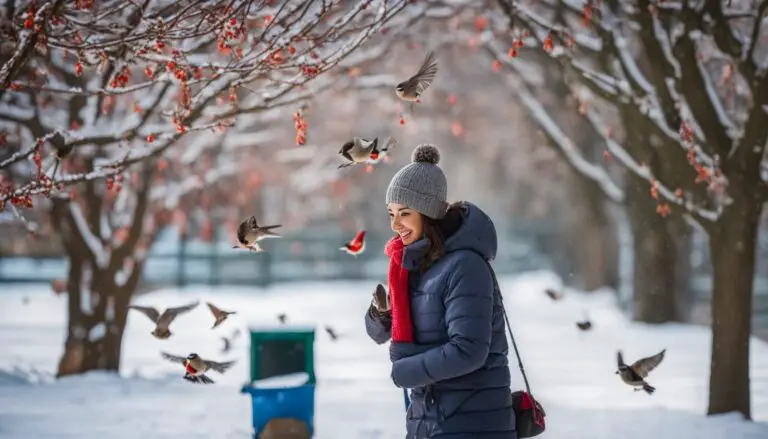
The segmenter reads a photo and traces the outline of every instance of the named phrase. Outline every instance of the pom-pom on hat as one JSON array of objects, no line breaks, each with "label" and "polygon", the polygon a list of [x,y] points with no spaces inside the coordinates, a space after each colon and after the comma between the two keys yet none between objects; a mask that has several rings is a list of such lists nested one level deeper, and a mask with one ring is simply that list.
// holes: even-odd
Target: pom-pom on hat
[{"label": "pom-pom on hat", "polygon": [[432,219],[440,219],[444,217],[448,209],[447,196],[447,183],[446,178],[442,170],[438,165],[440,158],[440,153],[437,147],[431,144],[420,144],[414,150],[411,157],[412,162],[399,170],[392,178],[386,192],[386,204],[393,203],[402,204]]}]

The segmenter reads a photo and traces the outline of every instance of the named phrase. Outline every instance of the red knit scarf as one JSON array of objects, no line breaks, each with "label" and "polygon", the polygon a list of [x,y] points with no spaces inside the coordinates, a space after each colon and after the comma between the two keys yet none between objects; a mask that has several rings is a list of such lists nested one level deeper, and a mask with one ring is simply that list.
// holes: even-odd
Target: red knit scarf
[{"label": "red knit scarf", "polygon": [[390,259],[388,279],[390,302],[392,313],[392,338],[393,342],[403,342],[412,343],[414,339],[410,308],[410,301],[408,287],[408,270],[403,268],[402,264],[405,245],[399,236],[395,236],[385,245],[385,253]]}]

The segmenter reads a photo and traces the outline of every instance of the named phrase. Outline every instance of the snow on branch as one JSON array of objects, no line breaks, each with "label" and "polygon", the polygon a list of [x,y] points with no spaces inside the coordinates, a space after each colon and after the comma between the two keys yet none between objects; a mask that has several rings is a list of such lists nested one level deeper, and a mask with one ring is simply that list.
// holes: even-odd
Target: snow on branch
[{"label": "snow on branch", "polygon": [[[518,97],[520,102],[528,111],[529,115],[543,131],[549,141],[572,168],[581,175],[595,182],[609,199],[618,203],[622,203],[625,196],[623,190],[614,182],[603,168],[592,163],[584,158],[572,141],[552,118],[544,107],[533,95],[523,80],[524,75],[509,76],[510,88]],[[490,43],[485,46],[493,55],[497,59],[503,60],[504,65],[516,72],[515,62],[510,62],[494,44]]]},{"label": "snow on branch", "polygon": [[[373,60],[380,47],[388,47],[408,32],[418,19],[449,19],[473,3],[469,0],[431,1],[413,3],[408,0],[366,0],[349,5],[330,1],[289,0],[281,2],[184,0],[173,2],[145,2],[141,5],[128,2],[48,2],[18,10],[16,48],[0,68],[2,91],[15,99],[3,99],[3,122],[24,133],[27,138],[38,139],[33,146],[0,159],[0,172],[33,156],[40,172],[27,181],[13,180],[0,194],[0,208],[6,201],[15,206],[32,207],[32,197],[62,194],[78,183],[106,180],[108,188],[118,186],[134,164],[162,157],[182,157],[189,164],[209,148],[188,146],[184,153],[165,154],[188,134],[209,130],[220,133],[243,121],[244,114],[255,120],[272,110],[304,104],[321,90],[349,88],[377,88],[393,79],[384,76],[357,78],[347,75],[345,69]],[[41,171],[39,162],[53,162],[53,173]],[[349,57],[353,52],[361,55],[355,62]]]},{"label": "snow on branch", "polygon": [[77,230],[78,236],[82,237],[93,259],[98,267],[105,268],[109,262],[109,256],[98,237],[93,234],[90,229],[86,220],[83,215],[82,211],[77,203],[70,202],[68,203],[69,213],[73,223]]},{"label": "snow on branch", "polygon": [[686,212],[692,215],[697,219],[701,219],[712,222],[716,222],[723,211],[721,205],[715,211],[702,208],[696,205],[660,182],[653,175],[647,165],[638,163],[626,150],[626,149],[615,140],[605,134],[607,124],[603,122],[598,114],[593,110],[588,108],[586,112],[586,116],[590,123],[595,127],[595,131],[601,134],[609,151],[624,167],[637,176],[648,181],[666,201],[680,207]]}]

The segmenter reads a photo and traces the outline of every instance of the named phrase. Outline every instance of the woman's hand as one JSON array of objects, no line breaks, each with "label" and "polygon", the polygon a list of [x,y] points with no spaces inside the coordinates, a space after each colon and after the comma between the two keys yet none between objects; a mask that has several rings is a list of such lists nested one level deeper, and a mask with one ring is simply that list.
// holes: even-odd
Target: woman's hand
[{"label": "woman's hand", "polygon": [[365,315],[365,323],[366,331],[370,338],[378,344],[382,344],[391,339],[391,330],[392,320],[387,293],[383,286],[379,284],[374,291],[372,300]]}]

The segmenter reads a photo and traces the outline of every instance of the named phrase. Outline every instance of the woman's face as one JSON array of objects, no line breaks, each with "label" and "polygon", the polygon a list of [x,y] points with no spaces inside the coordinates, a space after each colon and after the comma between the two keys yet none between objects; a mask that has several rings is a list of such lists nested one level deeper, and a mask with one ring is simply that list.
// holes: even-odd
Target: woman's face
[{"label": "woman's face", "polygon": [[416,211],[409,208],[404,205],[395,203],[388,203],[388,210],[390,218],[391,229],[400,236],[404,244],[408,245],[420,239],[423,234],[423,218],[421,214]]}]

